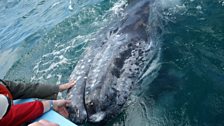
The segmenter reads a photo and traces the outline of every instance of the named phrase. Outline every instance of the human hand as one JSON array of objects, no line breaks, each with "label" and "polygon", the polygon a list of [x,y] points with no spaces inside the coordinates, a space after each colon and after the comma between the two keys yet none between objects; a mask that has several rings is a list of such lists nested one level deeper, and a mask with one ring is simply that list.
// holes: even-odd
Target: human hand
[{"label": "human hand", "polygon": [[68,89],[72,88],[76,83],[76,82],[77,81],[73,80],[69,82],[64,84],[59,85],[59,91],[61,92]]},{"label": "human hand", "polygon": [[66,106],[67,106],[72,102],[69,100],[54,100],[53,103],[53,107],[55,111],[56,111],[63,116],[67,118],[68,118],[69,114],[66,108]]},{"label": "human hand", "polygon": [[28,126],[60,126],[58,124],[50,122],[51,121],[44,120],[40,120],[40,121],[29,124]]}]

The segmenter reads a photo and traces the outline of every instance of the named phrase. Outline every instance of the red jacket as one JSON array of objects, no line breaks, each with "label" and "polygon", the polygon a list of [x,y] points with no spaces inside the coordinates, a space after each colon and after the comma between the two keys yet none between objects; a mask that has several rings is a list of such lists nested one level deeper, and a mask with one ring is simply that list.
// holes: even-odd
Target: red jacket
[{"label": "red jacket", "polygon": [[[34,102],[23,103],[23,104],[12,105],[10,109],[6,115],[0,120],[0,126],[20,126],[25,123],[33,120],[42,115],[44,110],[42,102],[38,101],[34,101]],[[0,94],[2,94],[8,97],[13,101],[12,96],[8,89],[2,84],[0,84]]]}]

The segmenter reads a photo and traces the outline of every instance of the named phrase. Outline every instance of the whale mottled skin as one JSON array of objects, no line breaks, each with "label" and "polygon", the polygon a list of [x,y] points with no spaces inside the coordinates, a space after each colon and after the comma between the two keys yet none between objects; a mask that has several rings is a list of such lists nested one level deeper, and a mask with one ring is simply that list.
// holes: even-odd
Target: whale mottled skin
[{"label": "whale mottled skin", "polygon": [[92,43],[88,46],[79,62],[77,64],[69,79],[73,79],[77,80],[77,84],[68,92],[68,99],[72,99],[72,104],[68,108],[70,114],[69,118],[74,122],[80,124],[86,121],[96,123],[104,121],[120,113],[130,94],[133,88],[135,88],[139,79],[147,70],[152,62],[159,54],[159,44],[155,41],[153,36],[157,33],[157,29],[155,24],[149,25],[151,7],[153,6],[154,0],[129,0],[129,4],[125,12],[126,16],[123,18],[115,22],[110,28],[106,28],[108,31],[103,34],[99,35],[96,43]]}]

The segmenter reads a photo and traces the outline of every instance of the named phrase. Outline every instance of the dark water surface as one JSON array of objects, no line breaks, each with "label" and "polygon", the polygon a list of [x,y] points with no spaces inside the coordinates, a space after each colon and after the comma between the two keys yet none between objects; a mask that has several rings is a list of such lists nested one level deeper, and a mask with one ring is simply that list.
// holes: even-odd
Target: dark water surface
[{"label": "dark water surface", "polygon": [[[128,105],[122,113],[116,118],[108,123],[108,125],[147,126],[224,126],[224,22],[224,0],[161,0],[161,5],[162,11],[160,15],[164,22],[163,34],[161,35],[162,53],[160,61],[161,67],[157,77],[152,83],[150,77],[144,79],[142,84],[142,88],[138,89],[140,93],[134,93],[130,98]],[[127,4],[125,0],[85,0],[81,1],[75,0],[52,0],[48,1],[22,0],[0,0],[0,78],[14,80],[18,79],[20,80],[36,82],[59,83],[66,82],[75,66],[81,54],[89,42],[94,42],[97,33],[111,22],[117,17],[122,15],[123,7]]]}]

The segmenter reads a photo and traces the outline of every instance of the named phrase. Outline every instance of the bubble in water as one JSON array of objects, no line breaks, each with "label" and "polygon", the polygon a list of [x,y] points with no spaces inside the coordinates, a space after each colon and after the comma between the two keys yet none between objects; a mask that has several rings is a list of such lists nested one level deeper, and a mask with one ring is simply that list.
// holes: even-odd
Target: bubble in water
[{"label": "bubble in water", "polygon": [[224,0],[220,0],[219,3],[221,3],[222,6],[224,6]]}]

